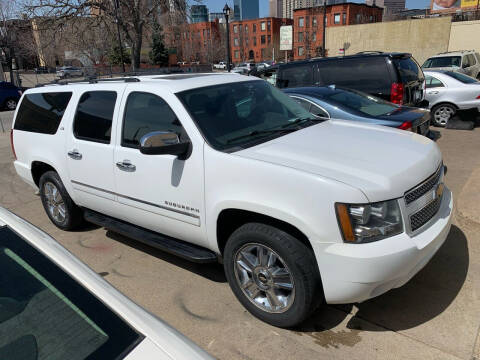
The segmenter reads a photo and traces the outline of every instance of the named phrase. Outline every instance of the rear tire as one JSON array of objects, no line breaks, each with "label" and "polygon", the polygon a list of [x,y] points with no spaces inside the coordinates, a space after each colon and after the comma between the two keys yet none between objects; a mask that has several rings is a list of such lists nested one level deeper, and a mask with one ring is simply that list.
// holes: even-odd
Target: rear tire
[{"label": "rear tire", "polygon": [[57,173],[54,171],[46,171],[40,178],[39,184],[41,200],[44,208],[48,216],[54,225],[63,230],[72,230],[79,226],[83,221],[83,215],[81,210],[73,201],[70,197]]},{"label": "rear tire", "polygon": [[5,101],[5,107],[8,111],[12,111],[16,109],[18,101],[15,99],[10,98]]},{"label": "rear tire", "polygon": [[287,328],[300,324],[310,314],[314,311],[323,300],[323,292],[318,267],[312,250],[303,243],[287,233],[268,225],[257,223],[249,223],[240,227],[230,236],[224,251],[224,266],[227,279],[236,297],[249,312],[261,320],[277,327]]},{"label": "rear tire", "polygon": [[456,114],[457,110],[453,105],[447,104],[440,104],[433,107],[431,112],[432,114],[432,124],[438,127],[445,127],[450,119]]}]

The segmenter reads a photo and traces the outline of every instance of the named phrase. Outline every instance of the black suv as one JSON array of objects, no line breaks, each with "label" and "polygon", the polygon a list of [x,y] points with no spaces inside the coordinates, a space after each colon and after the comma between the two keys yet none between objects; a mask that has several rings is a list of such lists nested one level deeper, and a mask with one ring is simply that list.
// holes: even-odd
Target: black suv
[{"label": "black suv", "polygon": [[422,70],[410,53],[395,53],[369,52],[349,56],[314,59],[280,64],[258,71],[253,70],[250,74],[264,79],[280,88],[286,88],[312,86],[324,86],[335,85],[350,88],[370,94],[394,103],[409,106],[424,107],[428,104],[424,99],[424,76]]}]

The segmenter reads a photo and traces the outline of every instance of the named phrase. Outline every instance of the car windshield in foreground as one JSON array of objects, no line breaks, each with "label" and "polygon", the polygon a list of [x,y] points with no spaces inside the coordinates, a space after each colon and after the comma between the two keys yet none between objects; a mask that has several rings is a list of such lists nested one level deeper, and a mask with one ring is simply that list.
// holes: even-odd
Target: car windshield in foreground
[{"label": "car windshield in foreground", "polygon": [[319,122],[320,120],[308,112],[288,96],[264,81],[257,80],[225,84],[189,90],[176,94],[184,105],[211,146],[218,150],[225,151],[233,151],[257,144]]},{"label": "car windshield in foreground", "polygon": [[465,84],[479,83],[480,82],[476,79],[467,75],[461,73],[450,71],[446,72],[445,73],[445,74]]},{"label": "car windshield in foreground", "polygon": [[459,56],[450,56],[446,57],[429,58],[423,65],[422,68],[430,68],[451,67],[460,67],[461,65],[461,57]]},{"label": "car windshield in foreground", "polygon": [[142,337],[95,297],[50,260],[9,228],[5,226],[0,228],[0,359],[18,360],[31,359],[67,359],[71,360],[90,359],[116,359],[135,345]]},{"label": "car windshield in foreground", "polygon": [[358,115],[365,116],[365,115],[374,117],[379,116],[386,115],[398,109],[399,106],[376,97],[369,95],[365,93],[353,90],[341,88],[330,87],[331,91],[326,92],[320,97],[327,102],[345,109],[352,111]]}]

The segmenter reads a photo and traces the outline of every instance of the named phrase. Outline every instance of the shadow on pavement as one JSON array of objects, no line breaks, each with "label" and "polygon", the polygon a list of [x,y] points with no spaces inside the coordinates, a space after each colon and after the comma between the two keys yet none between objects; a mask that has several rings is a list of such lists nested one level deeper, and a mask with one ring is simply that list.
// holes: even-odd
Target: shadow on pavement
[{"label": "shadow on pavement", "polygon": [[[347,328],[354,330],[375,331],[384,331],[389,330],[398,331],[412,328],[429,321],[444,312],[454,300],[460,291],[465,281],[469,265],[469,256],[467,240],[463,232],[457,226],[453,225],[449,235],[443,245],[429,263],[409,282],[401,288],[394,289],[378,297],[359,304],[354,304],[358,309],[357,313],[348,321]],[[320,309],[297,330],[301,332],[323,331],[331,329],[341,323],[352,310],[353,304],[334,306],[325,306]],[[324,319],[328,311],[328,319]],[[373,326],[368,326],[369,322]]]},{"label": "shadow on pavement", "polygon": [[222,265],[218,263],[206,264],[197,264],[167,253],[129,238],[123,236],[112,231],[108,230],[106,236],[114,240],[122,243],[128,246],[148,254],[162,260],[184,269],[201,276],[211,281],[223,283],[227,282]]}]

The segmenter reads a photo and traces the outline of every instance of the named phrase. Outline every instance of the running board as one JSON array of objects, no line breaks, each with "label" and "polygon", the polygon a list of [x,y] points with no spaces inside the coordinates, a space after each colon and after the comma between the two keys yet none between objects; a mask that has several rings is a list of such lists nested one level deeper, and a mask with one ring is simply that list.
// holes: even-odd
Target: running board
[{"label": "running board", "polygon": [[192,262],[199,263],[212,263],[218,261],[217,255],[212,251],[205,248],[154,232],[134,225],[96,212],[88,209],[84,209],[84,216],[85,220],[132,239],[139,241],[143,243]]}]

